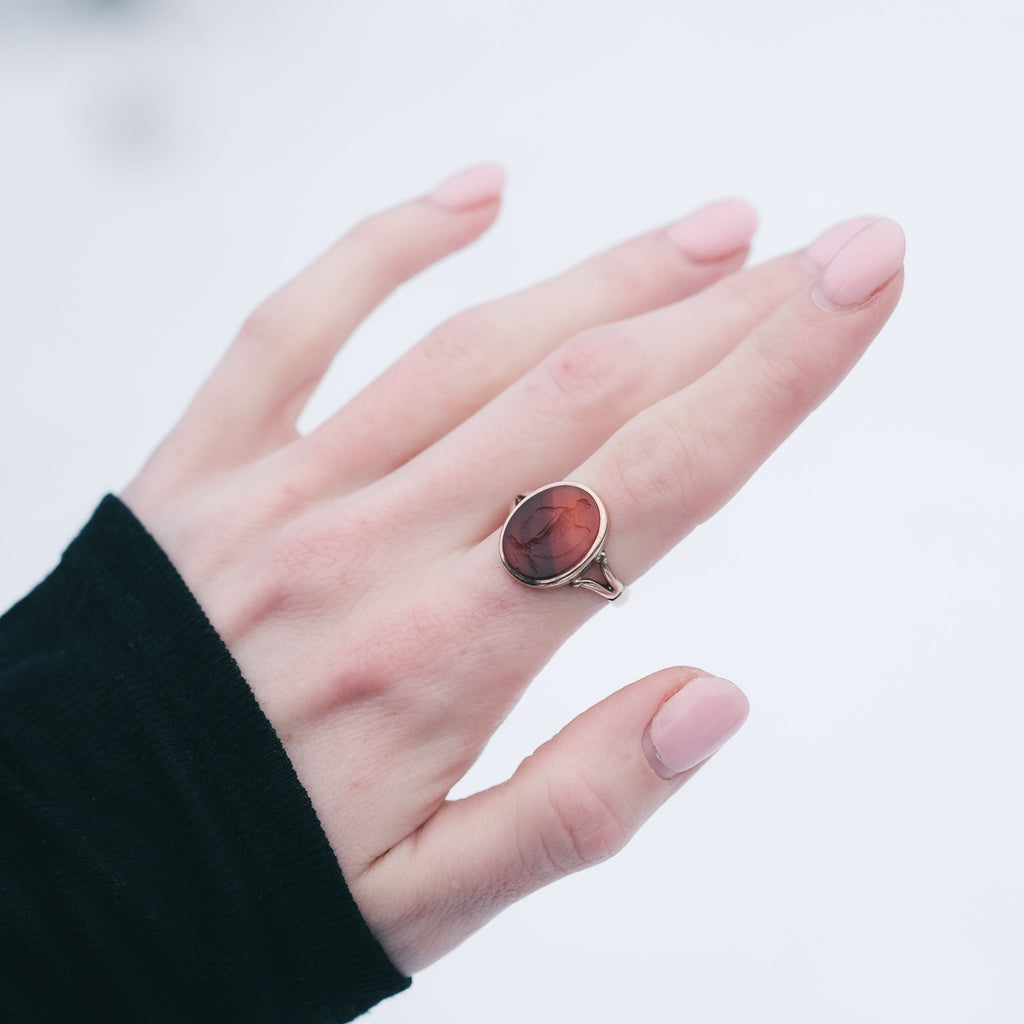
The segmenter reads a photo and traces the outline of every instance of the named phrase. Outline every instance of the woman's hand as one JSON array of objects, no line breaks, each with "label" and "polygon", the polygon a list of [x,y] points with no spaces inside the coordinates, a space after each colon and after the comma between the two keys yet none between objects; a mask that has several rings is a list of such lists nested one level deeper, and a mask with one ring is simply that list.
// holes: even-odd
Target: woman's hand
[{"label": "woman's hand", "polygon": [[254,313],[180,422],[122,496],[167,551],[234,655],[306,787],[362,913],[398,967],[410,973],[444,954],[503,907],[543,884],[614,853],[743,721],[747,702],[733,685],[690,669],[668,669],[628,686],[581,716],[525,762],[509,782],[461,801],[446,798],[547,658],[605,601],[578,588],[535,591],[511,579],[499,562],[497,536],[513,496],[565,478],[591,486],[609,509],[608,555],[616,575],[629,584],[730,497],[801,420],[837,385],[890,315],[902,284],[903,237],[893,221],[863,219],[836,226],[805,250],[741,271],[755,222],[751,209],[737,200],[715,204],[662,231],[645,234],[527,291],[471,310],[440,326],[344,408],[304,438],[295,427],[305,403],[351,331],[401,282],[482,234],[498,213],[502,173],[487,166],[459,174],[428,196],[368,219]]}]

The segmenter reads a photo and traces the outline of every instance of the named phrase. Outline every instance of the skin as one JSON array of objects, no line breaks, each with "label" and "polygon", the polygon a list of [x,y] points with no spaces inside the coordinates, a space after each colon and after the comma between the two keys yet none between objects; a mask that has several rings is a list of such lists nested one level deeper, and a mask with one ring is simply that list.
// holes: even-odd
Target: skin
[{"label": "skin", "polygon": [[[629,685],[582,715],[525,761],[508,782],[462,801],[446,799],[528,684],[568,635],[605,604],[601,598],[568,587],[539,594],[510,580],[497,559],[497,535],[512,497],[558,479],[578,480],[602,495],[612,526],[607,547],[615,573],[629,585],[732,495],[786,436],[839,383],[886,321],[902,289],[901,268],[852,309],[821,302],[822,263],[866,222],[836,228],[826,243],[745,270],[746,247],[705,262],[690,259],[660,231],[640,236],[534,288],[463,313],[437,328],[354,400],[305,437],[295,427],[303,406],[349,334],[399,283],[478,237],[499,213],[496,194],[457,210],[423,197],[367,219],[252,314],[183,417],[122,496],[171,558],[229,647],[310,796],[359,908],[397,967],[409,974],[443,955],[501,909],[540,886],[613,854],[697,769],[669,772],[652,752],[647,725],[670,697],[703,672],[673,667]],[[742,722],[746,701],[728,692],[721,741]]]}]

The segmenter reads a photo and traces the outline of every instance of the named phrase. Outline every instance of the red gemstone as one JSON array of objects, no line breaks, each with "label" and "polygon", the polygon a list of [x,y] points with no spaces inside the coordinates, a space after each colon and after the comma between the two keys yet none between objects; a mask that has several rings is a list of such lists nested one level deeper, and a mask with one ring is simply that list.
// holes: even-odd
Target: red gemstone
[{"label": "red gemstone", "polygon": [[515,509],[502,533],[502,554],[507,565],[514,574],[528,581],[542,582],[555,579],[584,564],[595,555],[602,528],[602,512],[597,500],[589,491],[577,485],[561,483],[543,489],[526,498]]}]

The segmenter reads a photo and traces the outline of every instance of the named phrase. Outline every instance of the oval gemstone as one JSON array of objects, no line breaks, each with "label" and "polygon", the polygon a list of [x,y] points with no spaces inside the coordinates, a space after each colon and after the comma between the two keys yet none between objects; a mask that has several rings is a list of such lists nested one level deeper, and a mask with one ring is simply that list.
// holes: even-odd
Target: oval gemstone
[{"label": "oval gemstone", "polygon": [[571,484],[556,484],[527,497],[515,509],[502,534],[502,553],[509,567],[519,576],[540,582],[556,578],[582,564],[591,556],[601,529],[601,509],[592,495],[581,487]]}]

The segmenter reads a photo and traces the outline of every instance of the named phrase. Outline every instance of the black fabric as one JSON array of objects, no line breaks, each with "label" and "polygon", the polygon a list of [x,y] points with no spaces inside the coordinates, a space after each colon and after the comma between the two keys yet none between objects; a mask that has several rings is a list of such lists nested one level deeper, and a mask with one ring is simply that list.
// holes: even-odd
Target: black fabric
[{"label": "black fabric", "polygon": [[307,1022],[347,1021],[410,983],[393,967],[358,913],[317,817],[281,745],[229,653],[163,552],[121,501],[107,496],[52,575],[0,620],[0,1021]]}]

